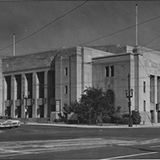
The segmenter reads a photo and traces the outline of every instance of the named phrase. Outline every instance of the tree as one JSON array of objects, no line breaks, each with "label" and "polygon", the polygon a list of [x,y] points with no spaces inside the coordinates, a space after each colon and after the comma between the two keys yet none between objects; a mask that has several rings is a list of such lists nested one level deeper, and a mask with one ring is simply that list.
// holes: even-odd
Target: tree
[{"label": "tree", "polygon": [[77,115],[77,121],[79,125],[80,120],[81,122],[82,116],[82,112],[83,114],[81,104],[77,101],[73,102],[72,101],[69,107],[70,112],[72,112]]},{"label": "tree", "polygon": [[90,123],[88,124],[96,123],[98,118],[98,120],[101,124],[103,117],[110,117],[115,111],[114,105],[112,101],[113,101],[113,97],[110,97],[110,93],[109,95],[108,92],[104,92],[99,88],[89,87],[87,88],[86,88],[81,96],[80,100],[78,101],[73,102],[69,105],[64,105],[63,112],[63,117],[61,114],[61,116],[64,120],[68,122],[67,120],[68,118],[68,114],[72,113],[71,112],[77,115],[77,119],[78,123]]},{"label": "tree", "polygon": [[85,123],[90,123],[88,124],[95,123],[96,123],[97,116],[101,117],[101,120],[104,115],[111,115],[113,114],[115,109],[113,105],[110,103],[109,102],[110,97],[104,92],[99,88],[89,87],[84,90],[84,91],[79,102],[79,108],[81,112],[81,115]]},{"label": "tree", "polygon": [[140,114],[138,110],[133,110],[132,113],[131,117],[133,122],[133,124],[140,124],[141,120],[141,118]]}]

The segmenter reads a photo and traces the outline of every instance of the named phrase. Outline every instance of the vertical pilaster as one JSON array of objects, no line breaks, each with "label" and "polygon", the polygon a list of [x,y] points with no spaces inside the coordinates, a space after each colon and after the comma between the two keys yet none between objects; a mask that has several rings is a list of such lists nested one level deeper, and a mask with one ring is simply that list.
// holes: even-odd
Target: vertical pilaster
[{"label": "vertical pilaster", "polygon": [[3,104],[2,109],[3,117],[5,114],[6,107],[5,102],[7,99],[7,85],[5,77],[3,77],[3,102],[2,106]]},{"label": "vertical pilaster", "polygon": [[48,109],[48,71],[45,71],[44,74],[44,97],[46,101],[45,100],[44,109],[44,118],[48,118],[46,117],[51,116],[49,115],[51,111],[49,107]]},{"label": "vertical pilaster", "polygon": [[[27,86],[27,82],[26,75],[24,74],[22,74],[21,78],[22,78],[21,82],[22,80],[22,88],[21,86],[22,90],[21,96],[23,100],[23,103],[24,101],[24,96],[28,95],[27,94],[27,90],[28,90]],[[21,105],[21,117],[24,118],[25,118],[25,108],[24,103]]]},{"label": "vertical pilaster", "polygon": [[63,68],[62,64],[63,66],[62,62],[63,58],[62,60],[62,56],[60,56],[60,109],[59,109],[61,113],[63,106],[62,107],[63,103],[63,79],[62,78]]},{"label": "vertical pilaster", "polygon": [[15,107],[16,93],[16,82],[15,77],[13,74],[11,77],[11,98],[12,102],[11,109],[11,117],[14,118],[15,118],[15,113],[16,105]]},{"label": "vertical pilaster", "polygon": [[135,76],[135,80],[134,84],[135,83],[134,91],[135,103],[134,101],[135,105],[135,109],[140,110],[139,105],[140,104],[139,99],[139,53],[138,55],[137,51],[136,49],[135,56],[135,60],[134,58],[135,62],[135,74],[134,72]]},{"label": "vertical pilaster", "polygon": [[157,123],[158,122],[157,118],[158,120],[156,107],[157,101],[157,76],[155,76],[154,81],[154,103],[155,101],[154,105],[155,103],[154,112],[154,123]]},{"label": "vertical pilaster", "polygon": [[2,62],[0,59],[0,105],[1,103],[0,110],[0,115],[4,114],[3,113],[3,106],[2,108],[3,100],[3,80],[2,67]]},{"label": "vertical pilaster", "polygon": [[32,115],[33,113],[32,117],[34,118],[37,118],[37,111],[38,107],[37,100],[39,97],[39,82],[36,71],[35,73],[32,74],[33,78],[33,86],[32,91],[33,95],[32,93],[34,101],[33,108],[33,110]]}]

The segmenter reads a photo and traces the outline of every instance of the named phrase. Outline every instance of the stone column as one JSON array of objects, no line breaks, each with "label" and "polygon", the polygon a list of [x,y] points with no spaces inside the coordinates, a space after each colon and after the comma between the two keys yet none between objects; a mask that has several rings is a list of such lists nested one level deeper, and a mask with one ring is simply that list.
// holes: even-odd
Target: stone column
[{"label": "stone column", "polygon": [[11,77],[11,99],[13,103],[12,102],[11,109],[11,117],[14,118],[15,118],[15,113],[16,107],[15,100],[17,99],[16,94],[17,94],[17,90],[15,89],[17,89],[16,84],[17,86],[15,77],[13,74]]},{"label": "stone column", "polygon": [[157,100],[157,76],[155,76],[154,81],[154,105],[155,103],[154,112],[154,123],[157,123],[158,121],[157,112],[156,108]]},{"label": "stone column", "polygon": [[27,82],[26,75],[24,74],[22,74],[21,78],[22,78],[21,82],[22,80],[22,87],[21,85],[22,91],[21,95],[22,99],[23,103],[22,102],[21,109],[21,117],[24,118],[25,118],[25,110],[24,99],[24,95],[25,97],[28,93]]},{"label": "stone column", "polygon": [[4,117],[6,108],[5,102],[7,99],[7,85],[5,77],[3,77],[3,93],[2,91],[3,95],[3,102],[2,106],[3,104],[2,109],[2,114]]},{"label": "stone column", "polygon": [[37,112],[38,107],[37,100],[39,97],[39,82],[36,71],[35,73],[32,74],[33,78],[33,84],[32,91],[33,95],[32,93],[34,101],[33,108],[32,116],[33,118],[37,118],[38,117]]},{"label": "stone column", "polygon": [[46,117],[50,116],[50,109],[48,107],[48,71],[45,71],[44,74],[44,96],[45,100],[44,107],[44,118],[48,118]]}]

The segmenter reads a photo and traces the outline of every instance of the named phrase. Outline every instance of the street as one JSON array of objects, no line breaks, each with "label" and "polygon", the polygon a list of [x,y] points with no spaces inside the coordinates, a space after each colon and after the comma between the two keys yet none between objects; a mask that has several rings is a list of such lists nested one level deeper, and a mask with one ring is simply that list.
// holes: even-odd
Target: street
[{"label": "street", "polygon": [[160,149],[160,127],[138,128],[79,128],[71,127],[73,128],[66,127],[62,127],[34,125],[23,125],[18,128],[14,128],[10,129],[0,130],[0,159],[45,159],[49,160],[58,159],[97,159],[101,160],[118,159],[159,159],[160,157],[159,149]]}]

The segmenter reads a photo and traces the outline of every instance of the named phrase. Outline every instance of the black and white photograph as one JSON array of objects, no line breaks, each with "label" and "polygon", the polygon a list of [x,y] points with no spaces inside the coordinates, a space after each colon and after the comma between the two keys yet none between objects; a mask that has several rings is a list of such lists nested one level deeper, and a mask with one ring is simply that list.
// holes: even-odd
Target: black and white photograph
[{"label": "black and white photograph", "polygon": [[0,0],[0,160],[87,160],[144,159],[160,159],[160,1],[108,0],[15,0]]}]

